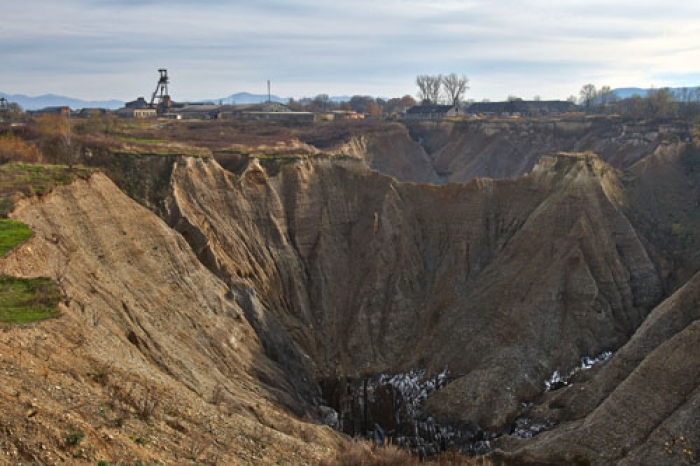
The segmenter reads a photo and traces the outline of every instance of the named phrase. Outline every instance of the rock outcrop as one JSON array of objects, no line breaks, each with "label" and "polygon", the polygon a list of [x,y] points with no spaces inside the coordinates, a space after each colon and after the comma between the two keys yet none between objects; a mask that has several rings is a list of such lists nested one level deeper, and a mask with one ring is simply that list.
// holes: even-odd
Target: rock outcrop
[{"label": "rock outcrop", "polygon": [[640,241],[621,209],[624,198],[614,170],[593,156],[560,155],[547,158],[529,175],[517,180],[477,180],[465,185],[434,186],[403,184],[354,163],[304,159],[283,165],[273,177],[254,161],[240,176],[224,171],[214,160],[185,159],[174,168],[169,223],[184,235],[205,265],[233,287],[253,288],[266,309],[267,337],[290,348],[282,354],[270,343],[267,354],[285,368],[290,379],[323,378],[425,368],[434,372],[448,368],[456,379],[431,399],[427,407],[448,420],[496,429],[514,418],[521,404],[542,392],[544,380],[555,368],[573,366],[581,355],[591,355],[623,345],[661,296],[660,280]]},{"label": "rock outcrop", "polygon": [[514,464],[531,463],[544,464],[577,462],[583,464],[695,464],[697,460],[697,446],[700,442],[697,407],[700,402],[700,361],[694,355],[700,345],[700,276],[696,275],[693,279],[655,309],[628,342],[588,380],[576,382],[544,399],[537,410],[539,416],[560,423],[553,431],[539,435],[522,446],[513,441],[505,442],[505,448],[516,452],[494,454],[497,459]]},{"label": "rock outcrop", "polygon": [[[295,450],[305,462],[328,456],[337,438],[329,429],[302,423],[290,413],[305,414],[305,404],[274,362],[267,358],[255,332],[232,290],[200,263],[183,238],[152,213],[127,197],[105,176],[97,174],[39,198],[22,201],[11,216],[30,226],[36,235],[0,261],[1,273],[25,277],[47,276],[57,281],[64,295],[60,318],[25,327],[5,327],[0,335],[0,394],[3,462],[45,464],[83,460],[119,462],[147,461],[183,462],[188,458],[244,465],[267,458],[271,463]],[[254,295],[248,298],[248,307],[260,306]]]},{"label": "rock outcrop", "polygon": [[[177,462],[187,458],[228,464],[286,460],[312,462],[330,456],[341,438],[329,428],[302,422],[298,419],[324,420],[355,435],[371,429],[377,439],[390,427],[402,442],[423,455],[441,449],[446,438],[477,440],[480,454],[498,436],[492,459],[509,463],[660,464],[696,460],[699,365],[692,354],[698,343],[698,275],[659,305],[662,299],[696,272],[697,149],[682,142],[688,135],[678,126],[623,125],[604,120],[575,122],[465,122],[461,123],[371,124],[366,135],[353,126],[321,127],[320,134],[290,135],[286,144],[258,146],[286,152],[269,154],[215,147],[218,157],[115,157],[105,164],[127,193],[152,209],[148,211],[125,196],[106,176],[99,174],[20,203],[11,216],[31,226],[36,236],[0,261],[0,272],[23,277],[51,276],[63,291],[62,317],[30,326],[4,328],[0,335],[1,446],[12,462],[66,462],[74,459]],[[583,356],[604,355],[592,370],[574,370]],[[595,149],[601,153],[565,153],[561,150]],[[412,400],[409,407],[396,408],[396,400]],[[465,181],[442,186],[415,183]],[[349,412],[334,413],[325,402]]]},{"label": "rock outcrop", "polygon": [[688,139],[689,133],[688,125],[659,125],[633,126],[614,119],[602,118],[588,121],[534,121],[522,120],[502,121],[420,122],[408,124],[408,128],[413,139],[423,147],[432,163],[432,167],[441,182],[466,182],[476,178],[517,178],[531,171],[542,155],[562,151],[591,151],[615,168],[625,169],[652,154],[661,143],[673,140]]}]

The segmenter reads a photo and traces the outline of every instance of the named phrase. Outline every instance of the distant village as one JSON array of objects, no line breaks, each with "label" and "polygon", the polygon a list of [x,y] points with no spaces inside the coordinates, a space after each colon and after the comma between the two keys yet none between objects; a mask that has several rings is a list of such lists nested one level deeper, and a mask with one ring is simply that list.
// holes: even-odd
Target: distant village
[{"label": "distant village", "polygon": [[[115,110],[88,108],[74,110],[66,106],[55,106],[25,112],[33,116],[52,114],[88,119],[91,115],[112,113],[121,118],[152,119],[158,118],[178,120],[218,120],[235,119],[316,122],[342,120],[387,119],[433,120],[486,117],[552,116],[577,111],[577,106],[569,101],[537,101],[511,100],[504,102],[459,103],[454,105],[418,104],[411,96],[385,101],[364,96],[354,96],[350,102],[330,102],[322,96],[283,103],[269,99],[265,102],[249,104],[228,104],[209,102],[175,102],[168,93],[169,78],[165,69],[161,69],[157,86],[150,99],[141,96],[125,104],[123,108]],[[0,115],[18,107],[0,97]]]},{"label": "distant village", "polygon": [[[89,108],[74,110],[65,105],[24,112],[29,115],[56,114],[79,118],[88,118],[96,114],[113,114],[121,118],[141,119],[210,120],[242,119],[253,120],[271,120],[297,122],[318,122],[342,120],[386,119],[391,120],[452,120],[482,118],[503,118],[575,116],[586,114],[615,114],[633,118],[693,117],[700,115],[700,89],[688,88],[676,93],[668,89],[652,90],[644,98],[637,95],[624,99],[618,99],[607,85],[598,90],[591,84],[583,85],[579,102],[573,95],[566,100],[525,100],[515,97],[499,102],[484,102],[463,101],[461,97],[467,88],[468,78],[449,75],[443,80],[443,84],[452,77],[462,85],[457,94],[445,92],[452,104],[440,104],[436,86],[430,94],[421,79],[441,81],[442,76],[418,76],[417,81],[421,89],[419,103],[410,95],[386,100],[364,96],[354,96],[346,102],[334,102],[325,94],[296,101],[292,99],[284,103],[270,99],[269,86],[267,102],[245,104],[202,102],[175,102],[168,93],[169,78],[166,69],[159,69],[160,76],[155,90],[148,100],[142,96],[125,104],[123,108],[115,110]],[[9,115],[21,112],[21,107],[0,97],[0,122],[9,120]]]},{"label": "distant village", "polygon": [[[96,113],[113,113],[122,118],[131,118],[146,119],[159,118],[179,120],[220,120],[233,119],[303,121],[312,122],[342,120],[360,120],[377,117],[371,113],[359,112],[354,110],[302,111],[292,109],[288,104],[272,101],[254,104],[216,104],[211,102],[195,103],[181,103],[171,102],[166,106],[153,105],[142,96],[133,101],[127,102],[123,108],[115,110],[89,108],[74,110],[66,106],[47,107],[41,110],[27,111],[29,115],[55,114],[81,118],[88,118]],[[519,101],[467,103],[462,105],[450,105],[418,104],[387,114],[382,114],[379,118],[388,119],[433,120],[482,117],[491,118],[554,116],[577,111],[578,107],[570,102],[564,101]]]}]

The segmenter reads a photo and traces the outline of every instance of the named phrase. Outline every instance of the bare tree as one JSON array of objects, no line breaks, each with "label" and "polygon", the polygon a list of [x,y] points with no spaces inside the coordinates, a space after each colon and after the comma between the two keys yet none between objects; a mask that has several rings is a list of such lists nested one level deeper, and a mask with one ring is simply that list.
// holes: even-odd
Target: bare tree
[{"label": "bare tree", "polygon": [[615,95],[610,86],[606,85],[607,86],[602,86],[598,92],[598,102],[601,107],[605,108],[609,104],[613,102],[615,98]]},{"label": "bare tree", "polygon": [[452,105],[459,105],[465,93],[469,88],[468,84],[469,80],[466,75],[459,76],[455,72],[443,77],[442,82],[446,96]]},{"label": "bare tree", "polygon": [[685,87],[677,90],[674,94],[674,99],[677,103],[679,107],[679,112],[682,117],[691,117],[697,115],[700,110],[700,88],[691,88]]},{"label": "bare tree", "polygon": [[416,78],[416,83],[419,88],[419,92],[418,96],[423,104],[438,104],[440,97],[440,92],[442,85],[443,79],[442,75],[418,75]]},{"label": "bare tree", "polygon": [[71,121],[67,115],[59,119],[58,129],[61,145],[60,153],[61,153],[63,162],[68,165],[70,170],[72,170],[74,165],[76,164],[80,156],[80,148],[76,142],[74,136]]},{"label": "bare tree", "polygon": [[648,115],[653,118],[665,118],[671,116],[677,112],[677,104],[674,100],[673,94],[669,88],[662,88],[660,89],[653,89],[649,91],[647,95]]},{"label": "bare tree", "polygon": [[597,94],[596,87],[590,83],[583,86],[580,91],[579,96],[580,94],[580,103],[584,106],[586,110],[590,109],[595,99]]},{"label": "bare tree", "polygon": [[314,98],[314,102],[322,111],[326,111],[329,109],[329,105],[331,102],[330,98],[328,94],[319,94]]}]

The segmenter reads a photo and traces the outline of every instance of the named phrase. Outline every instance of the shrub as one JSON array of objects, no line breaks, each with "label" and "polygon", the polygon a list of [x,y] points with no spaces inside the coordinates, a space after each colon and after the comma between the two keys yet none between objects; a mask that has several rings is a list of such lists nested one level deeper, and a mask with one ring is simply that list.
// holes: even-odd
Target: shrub
[{"label": "shrub", "polygon": [[74,446],[79,444],[83,441],[85,437],[85,433],[81,430],[75,430],[77,431],[72,431],[68,433],[65,439],[66,444],[70,446]]},{"label": "shrub", "polygon": [[10,162],[37,163],[41,158],[39,150],[33,145],[29,144],[21,138],[12,133],[8,133],[0,136],[0,164],[4,164]]},{"label": "shrub", "polygon": [[58,303],[61,296],[60,291],[55,283],[48,278],[26,279],[4,276],[0,276],[0,323],[15,324],[24,324],[59,316]]}]

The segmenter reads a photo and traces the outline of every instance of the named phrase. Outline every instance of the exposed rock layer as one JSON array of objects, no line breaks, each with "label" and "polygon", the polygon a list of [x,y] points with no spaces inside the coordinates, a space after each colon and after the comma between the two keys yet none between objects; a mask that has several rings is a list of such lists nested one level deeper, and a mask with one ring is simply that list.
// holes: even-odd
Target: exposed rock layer
[{"label": "exposed rock layer", "polygon": [[[129,199],[104,175],[95,175],[36,199],[23,201],[12,216],[33,228],[36,236],[0,261],[2,273],[26,277],[47,276],[55,279],[65,294],[61,318],[30,326],[5,328],[0,337],[0,403],[2,407],[2,450],[10,463],[28,462],[38,464],[75,461],[75,455],[94,462],[151,461],[179,462],[192,457],[231,464],[249,464],[265,457],[274,462],[280,452],[296,451],[307,461],[329,455],[335,436],[326,428],[302,424],[289,414],[292,410],[302,414],[305,406],[274,362],[268,359],[231,290],[198,261],[186,241],[152,213]],[[82,432],[86,439],[65,441],[72,432]],[[303,431],[311,442],[300,441]],[[279,446],[267,449],[269,442]]]},{"label": "exposed rock layer", "polygon": [[[255,161],[239,176],[228,173],[212,160],[185,159],[174,168],[169,222],[188,239],[203,262],[232,286],[250,286],[270,313],[265,318],[277,340],[287,331],[298,350],[276,355],[291,376],[306,367],[315,378],[426,368],[437,371],[447,367],[460,377],[437,395],[429,408],[449,419],[495,428],[513,417],[522,401],[536,397],[554,367],[574,365],[580,356],[623,345],[661,295],[660,281],[635,232],[620,209],[623,196],[614,171],[593,156],[560,156],[545,159],[532,174],[516,181],[477,180],[469,184],[438,187],[400,183],[351,163],[303,160],[284,164],[273,178]],[[507,387],[493,389],[507,379]]]},{"label": "exposed rock layer", "polygon": [[556,420],[561,423],[556,429],[540,435],[519,448],[518,444],[506,443],[504,447],[517,452],[494,455],[499,459],[516,464],[527,462],[538,463],[573,462],[597,464],[694,464],[698,461],[696,447],[700,442],[700,428],[697,415],[697,407],[700,402],[700,362],[695,355],[700,344],[700,277],[696,275],[692,280],[654,310],[628,343],[597,371],[591,379],[577,382],[545,399],[538,409],[539,416]]}]

